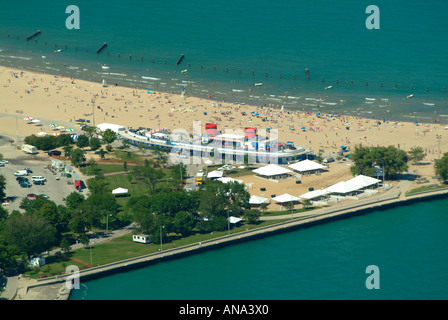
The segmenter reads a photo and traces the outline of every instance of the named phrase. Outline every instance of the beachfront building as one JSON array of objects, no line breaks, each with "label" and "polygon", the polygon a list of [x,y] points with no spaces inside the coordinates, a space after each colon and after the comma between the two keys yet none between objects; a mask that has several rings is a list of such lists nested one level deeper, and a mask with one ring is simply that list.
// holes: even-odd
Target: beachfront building
[{"label": "beachfront building", "polygon": [[303,175],[307,175],[315,173],[319,173],[327,168],[327,167],[311,160],[306,159],[302,161],[294,163],[288,166],[290,168],[298,172]]},{"label": "beachfront building", "polygon": [[103,123],[98,125],[97,124],[97,128],[102,132],[107,131],[105,130],[109,129],[113,131],[118,134],[118,133],[123,132],[126,130],[126,127],[121,125],[107,123]]}]

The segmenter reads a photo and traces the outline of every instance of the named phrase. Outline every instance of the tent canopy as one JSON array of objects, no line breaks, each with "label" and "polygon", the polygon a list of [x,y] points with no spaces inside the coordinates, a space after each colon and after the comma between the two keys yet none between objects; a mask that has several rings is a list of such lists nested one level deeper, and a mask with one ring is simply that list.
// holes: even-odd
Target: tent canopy
[{"label": "tent canopy", "polygon": [[326,190],[324,189],[322,190],[316,190],[308,192],[304,194],[300,195],[300,198],[305,199],[312,199],[329,194],[330,193]]},{"label": "tent canopy", "polygon": [[263,167],[253,170],[253,172],[263,176],[276,176],[286,174],[290,174],[292,171],[286,168],[281,167],[275,164],[270,164]]},{"label": "tent canopy", "polygon": [[112,192],[112,194],[124,194],[128,193],[128,189],[122,188],[121,187],[114,189]]},{"label": "tent canopy", "polygon": [[262,197],[258,196],[252,195],[249,201],[249,204],[261,204],[266,202],[270,199]]},{"label": "tent canopy", "polygon": [[362,188],[371,186],[381,182],[381,180],[367,176],[361,175],[359,175],[355,177],[346,182],[349,183],[355,187],[357,187],[360,189]]},{"label": "tent canopy", "polygon": [[300,198],[298,197],[293,196],[287,193],[278,196],[271,199],[273,200],[280,203],[286,203],[296,201],[300,201]]},{"label": "tent canopy", "polygon": [[237,217],[231,216],[229,218],[229,222],[235,224],[243,220],[243,219]]},{"label": "tent canopy", "polygon": [[297,171],[302,172],[308,171],[319,170],[327,168],[326,166],[320,164],[310,160],[307,159],[302,161],[294,163],[288,166],[290,168]]},{"label": "tent canopy", "polygon": [[229,177],[220,177],[222,178],[218,178],[217,180],[223,182],[223,183],[236,182],[241,183],[239,184],[243,183],[243,180],[234,179]]},{"label": "tent canopy", "polygon": [[219,171],[215,170],[215,171],[210,172],[207,174],[207,178],[221,178],[223,175],[223,171]]}]

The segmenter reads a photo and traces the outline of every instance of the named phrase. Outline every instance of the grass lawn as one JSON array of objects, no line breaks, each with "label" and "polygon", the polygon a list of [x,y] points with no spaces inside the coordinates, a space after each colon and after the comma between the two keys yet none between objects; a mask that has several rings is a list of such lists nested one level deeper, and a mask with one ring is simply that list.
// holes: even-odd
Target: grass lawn
[{"label": "grass lawn", "polygon": [[406,191],[406,195],[411,195],[417,193],[428,191],[433,191],[435,190],[448,188],[448,186],[447,186],[441,185],[443,186],[424,186],[413,189],[407,192]]},{"label": "grass lawn", "polygon": [[[92,249],[88,246],[71,252],[67,254],[68,257],[77,260],[83,261],[84,264],[65,258],[53,256],[46,259],[47,264],[44,266],[25,273],[24,275],[34,278],[50,276],[63,273],[68,265],[77,265],[81,271],[89,267],[85,264],[91,264],[91,254],[93,266],[98,266],[145,255],[158,252],[160,248],[160,244],[148,243],[150,244],[144,244],[133,242],[130,234],[107,241],[107,243],[92,245]],[[215,231],[212,233],[196,233],[190,236],[182,238],[175,234],[171,234],[164,240],[163,247],[164,250],[179,247],[212,239],[224,236],[228,234],[227,230],[223,231]],[[237,227],[232,227],[230,231],[231,234],[244,231],[275,224],[287,220],[277,220],[273,221],[261,221],[257,224],[253,225],[244,223]]]},{"label": "grass lawn", "polygon": [[[99,163],[95,164],[96,168],[102,173],[104,174],[118,172],[124,171],[124,167],[123,164],[97,164]],[[80,171],[84,174],[88,174],[93,175],[92,171],[90,168],[89,164],[86,164],[86,166],[81,167]],[[129,171],[129,167],[128,165],[128,169]]]}]

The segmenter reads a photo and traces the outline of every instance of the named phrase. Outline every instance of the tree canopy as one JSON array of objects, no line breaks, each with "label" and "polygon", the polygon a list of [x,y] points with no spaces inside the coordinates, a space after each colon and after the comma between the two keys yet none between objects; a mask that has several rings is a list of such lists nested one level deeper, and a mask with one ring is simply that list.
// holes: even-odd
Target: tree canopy
[{"label": "tree canopy", "polygon": [[354,164],[351,168],[352,175],[359,175],[361,174],[370,176],[374,174],[376,169],[373,167],[377,166],[384,169],[384,174],[387,179],[394,179],[400,173],[407,171],[408,167],[407,163],[408,161],[408,156],[405,151],[398,149],[393,146],[383,147],[385,146],[367,147],[360,145],[355,147],[355,151],[351,154],[351,158],[354,162]]}]

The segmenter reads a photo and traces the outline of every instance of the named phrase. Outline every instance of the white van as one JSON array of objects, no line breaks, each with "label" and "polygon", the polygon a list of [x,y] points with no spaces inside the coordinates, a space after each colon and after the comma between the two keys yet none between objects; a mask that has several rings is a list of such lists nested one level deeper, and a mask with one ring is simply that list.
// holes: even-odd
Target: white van
[{"label": "white van", "polygon": [[15,172],[14,175],[17,176],[26,176],[28,175],[28,171],[26,170],[19,170]]},{"label": "white van", "polygon": [[31,179],[33,182],[36,181],[46,181],[46,178],[42,176],[32,176]]}]

